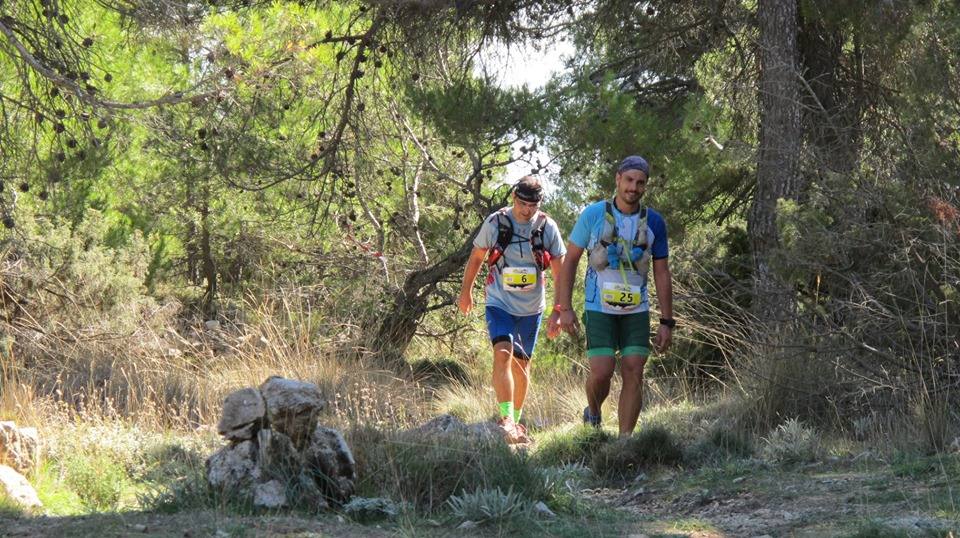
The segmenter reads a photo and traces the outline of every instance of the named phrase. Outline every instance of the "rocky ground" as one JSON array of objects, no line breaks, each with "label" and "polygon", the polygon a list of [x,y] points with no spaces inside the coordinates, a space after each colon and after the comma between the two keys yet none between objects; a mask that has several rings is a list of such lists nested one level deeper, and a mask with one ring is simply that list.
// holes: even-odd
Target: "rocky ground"
[{"label": "rocky ground", "polygon": [[[750,460],[692,471],[662,470],[640,475],[627,483],[583,490],[584,499],[616,509],[610,516],[622,520],[616,525],[596,529],[596,536],[672,537],[851,536],[960,536],[960,484],[957,473],[960,457],[927,458],[903,463],[886,462],[868,457],[829,460],[785,469]],[[325,536],[390,536],[501,535],[503,530],[484,526],[469,530],[456,529],[457,522],[441,522],[424,519],[362,526],[336,514],[317,518],[288,516],[231,516],[215,512],[192,512],[171,515],[131,513],[59,518],[0,519],[0,536],[77,536],[248,537],[271,536],[304,537]],[[542,527],[530,535],[566,535],[561,529],[545,533]]]},{"label": "rocky ground", "polygon": [[835,459],[789,469],[768,467],[758,462],[742,462],[692,473],[664,472],[649,478],[645,475],[622,487],[584,492],[589,496],[632,514],[638,521],[628,533],[637,536],[681,536],[702,538],[729,536],[960,536],[960,481],[957,474],[957,456],[933,458],[898,464],[862,458]]}]

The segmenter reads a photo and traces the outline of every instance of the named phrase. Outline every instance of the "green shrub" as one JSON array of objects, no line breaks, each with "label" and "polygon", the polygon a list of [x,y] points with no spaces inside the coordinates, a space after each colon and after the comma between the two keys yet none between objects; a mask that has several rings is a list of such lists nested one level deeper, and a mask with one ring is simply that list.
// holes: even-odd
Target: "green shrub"
[{"label": "green shrub", "polygon": [[705,438],[701,439],[684,449],[684,460],[689,463],[698,464],[733,459],[740,459],[750,457],[754,452],[752,439],[749,433],[738,429],[718,425],[711,430]]},{"label": "green shrub", "polygon": [[769,461],[787,464],[807,462],[816,460],[820,451],[819,438],[815,430],[806,426],[799,420],[793,418],[776,427],[764,441],[766,443],[762,450],[763,457]]},{"label": "green shrub", "polygon": [[589,426],[580,425],[572,429],[554,433],[541,439],[534,457],[538,465],[545,466],[561,466],[576,463],[587,463],[602,445],[609,443],[613,439],[613,435],[600,429]]},{"label": "green shrub", "polygon": [[666,429],[660,426],[656,426],[645,429],[630,437],[619,439],[615,442],[604,445],[596,453],[591,461],[591,467],[596,474],[609,478],[625,478],[637,474],[642,468],[657,465],[676,465],[682,462],[683,454],[673,435]]},{"label": "green shrub", "polygon": [[79,454],[69,458],[65,463],[67,484],[78,496],[85,507],[94,511],[114,510],[118,507],[127,477],[123,467],[105,454],[88,455],[84,454]]},{"label": "green shrub", "polygon": [[475,439],[452,435],[437,435],[417,436],[409,434],[392,434],[384,436],[379,442],[366,442],[377,436],[352,434],[350,443],[356,459],[359,477],[358,494],[371,497],[383,496],[411,504],[421,510],[431,512],[442,506],[455,492],[481,489],[510,488],[526,497],[539,499],[544,496],[543,481],[527,457],[523,454],[515,453],[500,439]]},{"label": "green shrub", "polygon": [[579,493],[584,483],[592,474],[591,470],[578,462],[557,467],[542,467],[538,469],[543,481],[543,486],[546,496],[545,500],[552,508],[572,513],[576,511]]},{"label": "green shrub", "polygon": [[252,502],[252,496],[243,491],[239,492],[225,491],[210,487],[207,482],[205,470],[201,467],[193,469],[177,479],[162,483],[150,491],[138,496],[139,503],[145,510],[168,514],[184,511],[205,510],[223,510],[238,514],[251,514],[255,512]]},{"label": "green shrub", "polygon": [[500,526],[512,520],[529,519],[532,509],[532,504],[520,494],[508,488],[507,492],[503,492],[500,487],[493,489],[482,489],[478,487],[471,493],[464,491],[459,495],[451,496],[447,502],[454,517],[479,523],[493,523]]},{"label": "green shrub", "polygon": [[414,380],[432,382],[448,382],[467,383],[469,379],[469,374],[461,363],[452,359],[422,359],[411,363],[411,369]]}]

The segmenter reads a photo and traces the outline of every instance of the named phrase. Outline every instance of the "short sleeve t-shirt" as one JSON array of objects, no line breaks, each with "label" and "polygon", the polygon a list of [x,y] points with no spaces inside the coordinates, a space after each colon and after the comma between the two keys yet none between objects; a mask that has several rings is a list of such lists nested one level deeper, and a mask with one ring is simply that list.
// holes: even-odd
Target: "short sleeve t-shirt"
[{"label": "short sleeve t-shirt", "polygon": [[[571,243],[588,251],[599,239],[603,232],[607,201],[599,201],[585,208],[578,219],[569,237]],[[668,245],[666,224],[662,216],[651,208],[646,208],[647,214],[648,240],[650,240],[651,257],[655,260],[667,258],[669,249]],[[604,312],[597,283],[598,273],[588,264],[585,280],[585,310]],[[636,235],[636,229],[640,220],[640,213],[624,214],[611,201],[611,205],[620,236],[630,242]],[[649,310],[648,293],[644,285],[642,304],[640,310]]]},{"label": "short sleeve t-shirt", "polygon": [[[499,230],[498,217],[513,226],[513,236],[503,255],[494,267],[490,268],[485,287],[487,306],[494,306],[514,315],[523,316],[538,314],[545,309],[544,273],[537,272],[536,264],[529,238],[541,212],[525,223],[518,222],[514,217],[512,207],[489,215],[474,240],[474,246],[478,248],[489,249],[496,245]],[[547,215],[544,227],[544,247],[554,258],[565,255],[566,251],[559,229],[555,221]],[[524,284],[533,280],[532,284]]]}]

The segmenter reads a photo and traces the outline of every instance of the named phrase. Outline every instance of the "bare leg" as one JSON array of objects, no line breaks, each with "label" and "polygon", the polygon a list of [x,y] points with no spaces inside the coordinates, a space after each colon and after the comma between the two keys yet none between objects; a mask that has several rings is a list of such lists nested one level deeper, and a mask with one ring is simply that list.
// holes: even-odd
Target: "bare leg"
[{"label": "bare leg", "polygon": [[646,357],[635,355],[622,357],[621,372],[623,384],[618,406],[618,413],[620,436],[631,435],[635,429],[643,403],[643,373]]},{"label": "bare leg", "polygon": [[525,401],[529,385],[530,364],[530,360],[521,360],[514,357],[510,363],[512,372],[512,378],[514,383],[513,398],[515,409],[522,409]]},{"label": "bare leg", "polygon": [[513,362],[512,347],[511,342],[499,342],[493,345],[494,356],[492,381],[498,404],[501,402],[513,401],[514,396],[515,385],[510,364]]},{"label": "bare leg", "polygon": [[615,361],[614,357],[608,356],[598,356],[590,358],[590,372],[586,382],[586,394],[591,414],[595,416],[599,416],[602,404],[609,394],[611,381],[615,367]]}]

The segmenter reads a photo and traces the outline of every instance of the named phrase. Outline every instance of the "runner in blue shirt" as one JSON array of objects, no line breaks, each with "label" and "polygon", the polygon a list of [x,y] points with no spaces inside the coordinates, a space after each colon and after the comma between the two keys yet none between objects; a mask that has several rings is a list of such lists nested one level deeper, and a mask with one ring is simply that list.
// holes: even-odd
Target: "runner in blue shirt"
[{"label": "runner in blue shirt", "polygon": [[556,303],[548,324],[548,336],[553,337],[562,330],[573,334],[580,329],[570,303],[576,268],[583,253],[588,252],[588,266],[585,277],[585,302],[584,316],[590,372],[586,385],[588,407],[584,409],[583,422],[601,427],[601,407],[609,392],[618,352],[623,385],[618,406],[620,435],[629,435],[634,431],[642,406],[643,368],[649,354],[650,336],[649,305],[647,283],[651,260],[661,316],[654,347],[663,353],[670,346],[673,326],[671,276],[668,264],[668,245],[665,221],[657,212],[641,204],[649,173],[649,164],[640,156],[630,156],[623,160],[616,174],[616,194],[613,200],[600,201],[589,206],[581,213],[569,238],[565,260],[556,284]]}]

